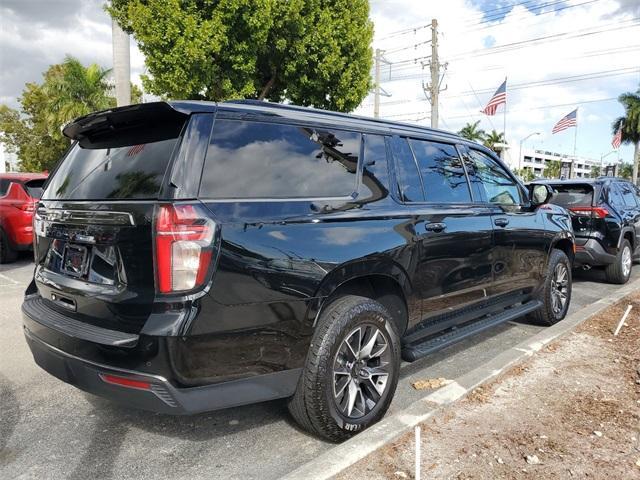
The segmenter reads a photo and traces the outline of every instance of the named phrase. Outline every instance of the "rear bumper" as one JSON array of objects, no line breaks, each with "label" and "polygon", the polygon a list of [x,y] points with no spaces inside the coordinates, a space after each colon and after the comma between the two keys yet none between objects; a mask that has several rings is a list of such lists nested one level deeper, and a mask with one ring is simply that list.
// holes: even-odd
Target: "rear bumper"
[{"label": "rear bumper", "polygon": [[596,239],[589,239],[581,245],[580,244],[576,244],[575,265],[584,265],[599,266],[608,265],[614,263],[616,259],[615,255],[608,253]]},{"label": "rear bumper", "polygon": [[[109,399],[128,406],[161,413],[181,415],[204,412],[287,397],[293,395],[302,369],[292,369],[213,384],[186,388],[177,387],[170,377],[137,370],[124,369],[116,366],[90,360],[63,350],[39,337],[38,333],[45,327],[23,310],[25,336],[36,363],[47,372],[61,380],[87,392]],[[116,385],[105,380],[109,376],[135,382],[135,386]]]}]

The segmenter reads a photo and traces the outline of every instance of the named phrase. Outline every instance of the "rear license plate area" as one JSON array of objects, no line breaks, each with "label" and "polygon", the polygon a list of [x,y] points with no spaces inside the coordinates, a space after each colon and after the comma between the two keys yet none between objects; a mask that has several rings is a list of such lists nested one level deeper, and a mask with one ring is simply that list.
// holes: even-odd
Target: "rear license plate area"
[{"label": "rear license plate area", "polygon": [[88,248],[82,245],[66,244],[64,250],[62,266],[62,271],[67,274],[76,277],[81,277],[86,274],[88,263]]}]

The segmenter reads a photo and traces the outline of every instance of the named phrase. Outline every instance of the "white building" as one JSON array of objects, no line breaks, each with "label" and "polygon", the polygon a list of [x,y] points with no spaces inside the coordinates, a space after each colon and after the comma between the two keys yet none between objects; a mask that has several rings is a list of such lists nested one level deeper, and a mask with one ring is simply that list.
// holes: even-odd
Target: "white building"
[{"label": "white building", "polygon": [[18,171],[18,159],[16,155],[12,153],[6,152],[4,145],[0,142],[0,173],[8,172],[13,171]]},{"label": "white building", "polygon": [[523,149],[521,153],[521,158],[510,162],[511,169],[518,169],[523,168],[532,171],[536,178],[540,178],[545,177],[545,170],[547,165],[552,161],[566,162],[571,164],[571,178],[590,178],[592,173],[592,167],[600,167],[600,160],[592,159],[578,156],[574,157],[570,155],[547,151],[534,149]]}]

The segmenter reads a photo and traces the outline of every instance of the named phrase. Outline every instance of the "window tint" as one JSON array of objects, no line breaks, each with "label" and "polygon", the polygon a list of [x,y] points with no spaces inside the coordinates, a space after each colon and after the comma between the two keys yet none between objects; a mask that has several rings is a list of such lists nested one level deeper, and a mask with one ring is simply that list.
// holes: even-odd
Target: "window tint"
[{"label": "window tint", "polygon": [[397,168],[396,173],[401,200],[407,202],[417,202],[424,201],[424,194],[418,170],[414,158],[413,154],[406,140],[407,139],[396,139],[393,143],[393,150]]},{"label": "window tint", "polygon": [[623,200],[627,207],[636,208],[637,204],[635,198],[634,193],[630,184],[620,183],[618,186],[622,194]]},{"label": "window tint", "polygon": [[0,196],[4,196],[7,194],[11,181],[8,179],[0,179]]},{"label": "window tint", "polygon": [[522,199],[520,189],[517,184],[506,172],[506,171],[493,160],[484,154],[478,151],[470,149],[467,164],[471,182],[475,192],[481,195],[490,203],[505,205],[516,205],[520,204]]},{"label": "window tint", "polygon": [[387,155],[385,137],[378,135],[365,134],[364,139],[364,158],[363,175],[360,187],[360,194],[363,199],[379,199],[388,196],[388,174]]},{"label": "window tint", "polygon": [[207,152],[200,191],[200,195],[207,198],[242,198],[339,197],[352,195],[356,189],[356,177],[361,135],[357,133],[335,130],[331,131],[309,127],[253,122],[244,122],[229,120],[217,120],[214,125],[211,142]]},{"label": "window tint", "polygon": [[611,205],[616,208],[624,208],[625,204],[621,193],[615,184],[611,183],[609,186],[608,198]]},{"label": "window tint", "polygon": [[24,183],[25,189],[29,195],[33,198],[39,199],[41,197],[44,183],[45,183],[46,179],[34,179],[36,180],[31,180]]},{"label": "window tint", "polygon": [[426,201],[440,203],[460,203],[471,202],[470,192],[463,166],[454,146],[435,142],[410,139],[410,143],[420,170]]},{"label": "window tint", "polygon": [[551,203],[565,207],[580,206],[588,206],[592,205],[593,199],[593,187],[590,185],[578,185],[556,184],[551,186],[555,191]]},{"label": "window tint", "polygon": [[142,199],[153,199],[157,198],[165,171],[170,159],[176,140],[176,138],[154,142],[113,148],[95,149],[84,148],[76,143],[53,176],[42,196],[46,199],[79,199],[88,200],[137,198]]}]

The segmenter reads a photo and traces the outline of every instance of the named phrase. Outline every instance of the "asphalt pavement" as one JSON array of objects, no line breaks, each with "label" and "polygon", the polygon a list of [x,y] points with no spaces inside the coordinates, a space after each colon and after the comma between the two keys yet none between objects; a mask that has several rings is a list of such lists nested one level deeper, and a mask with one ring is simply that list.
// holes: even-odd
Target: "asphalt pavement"
[{"label": "asphalt pavement", "polygon": [[[284,401],[274,401],[188,417],[161,415],[125,408],[82,392],[50,376],[35,365],[23,337],[20,310],[23,292],[32,274],[33,265],[26,255],[16,263],[0,266],[0,479],[145,479],[149,478],[230,479],[278,479],[334,446],[299,430],[289,416]],[[499,352],[516,345],[539,332],[542,328],[518,321],[508,323],[414,363],[404,365],[398,389],[389,411],[397,412],[425,394],[410,387],[413,381],[435,377],[457,378],[496,356]],[[570,313],[577,310],[616,290],[618,286],[606,284],[600,271],[576,273]],[[640,268],[635,266],[633,278],[640,278]]]}]

